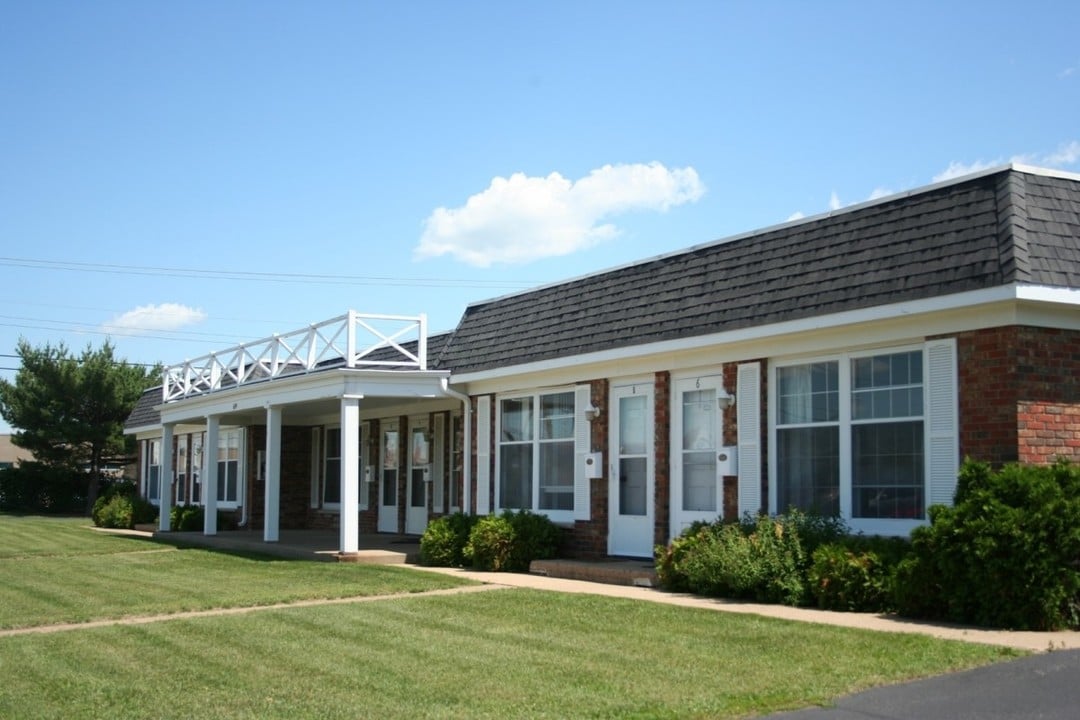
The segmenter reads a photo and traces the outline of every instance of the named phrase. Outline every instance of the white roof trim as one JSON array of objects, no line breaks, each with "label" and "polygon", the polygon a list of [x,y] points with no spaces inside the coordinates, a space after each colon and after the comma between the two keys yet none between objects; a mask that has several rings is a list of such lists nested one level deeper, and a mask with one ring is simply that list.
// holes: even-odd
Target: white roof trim
[{"label": "white roof trim", "polygon": [[509,376],[550,371],[578,365],[616,361],[638,356],[694,350],[714,345],[733,344],[810,331],[834,328],[906,316],[912,316],[944,311],[965,309],[995,303],[1021,300],[1080,305],[1080,290],[1011,284],[950,295],[860,309],[784,322],[674,340],[643,344],[592,353],[569,356],[482,371],[453,374],[451,381],[456,384],[491,380]]}]

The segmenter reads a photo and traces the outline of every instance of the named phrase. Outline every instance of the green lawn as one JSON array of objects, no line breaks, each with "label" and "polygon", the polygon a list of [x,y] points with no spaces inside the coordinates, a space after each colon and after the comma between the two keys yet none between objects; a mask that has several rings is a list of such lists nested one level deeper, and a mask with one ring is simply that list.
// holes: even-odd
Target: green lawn
[{"label": "green lawn", "polygon": [[[336,718],[513,717],[738,717],[815,704],[867,687],[986,663],[1013,655],[998,649],[910,635],[889,635],[609,598],[520,590],[495,591],[451,596],[409,596],[357,604],[266,610],[248,614],[0,637],[0,717]],[[343,566],[326,563],[268,562],[195,551],[171,551],[136,555],[111,554],[115,571],[96,592],[99,617],[119,616],[149,577],[183,573],[189,581],[172,583],[139,607],[201,587],[203,574],[233,578],[218,603],[253,604],[277,585],[324,583],[322,593],[332,597],[334,582],[357,591],[368,586],[367,576],[334,576]],[[83,565],[103,551],[97,546],[91,558],[52,553],[54,563],[70,567],[66,586],[56,570],[51,593],[70,600],[85,591],[80,573],[106,565]],[[0,583],[42,567],[26,553],[12,553],[0,562]],[[447,578],[401,569],[379,582],[402,591]],[[307,568],[308,575],[266,574],[262,568],[277,565]],[[157,558],[185,557],[174,566]],[[299,592],[295,588],[278,587],[280,595]],[[140,562],[156,568],[149,576]],[[0,528],[12,518],[0,515]]]}]

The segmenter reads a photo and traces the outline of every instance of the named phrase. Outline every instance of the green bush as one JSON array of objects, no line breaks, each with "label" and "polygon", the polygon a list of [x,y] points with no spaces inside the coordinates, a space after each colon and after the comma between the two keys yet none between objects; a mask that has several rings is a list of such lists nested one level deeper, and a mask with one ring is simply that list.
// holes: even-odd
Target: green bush
[{"label": "green bush", "polygon": [[91,518],[94,524],[99,527],[130,529],[136,524],[155,522],[158,512],[156,507],[138,495],[136,485],[129,480],[106,484],[92,509]]},{"label": "green bush", "polygon": [[818,606],[823,609],[843,611],[882,612],[890,609],[892,598],[891,590],[897,567],[907,553],[909,545],[906,539],[852,536],[841,540],[820,545],[813,553],[811,566],[808,573],[808,582],[811,593]]},{"label": "green bush", "polygon": [[478,519],[472,528],[463,554],[465,559],[478,569],[494,571],[517,572],[527,571],[532,560],[555,557],[560,540],[560,530],[547,517],[524,510],[516,513],[508,510],[500,515],[491,515]]},{"label": "green bush", "polygon": [[911,557],[899,565],[893,595],[898,610],[905,615],[1005,628],[1045,630],[1080,627],[1080,468],[1063,461],[1050,466],[1009,465],[994,473],[987,465],[968,461],[961,469],[954,506],[930,508],[930,525],[913,531]]},{"label": "green bush", "polygon": [[471,530],[468,542],[464,550],[464,556],[476,569],[495,571],[515,571],[510,565],[513,556],[512,549],[514,541],[514,530],[506,512],[502,515],[491,515],[480,518]]},{"label": "green bush", "polygon": [[30,461],[22,461],[17,466],[0,470],[0,510],[7,511],[43,513],[85,513],[87,482],[84,473],[73,470]]},{"label": "green bush", "polygon": [[170,512],[170,528],[174,531],[201,531],[204,527],[204,510],[202,506],[198,505],[185,505],[181,506],[173,506]]},{"label": "green bush", "polygon": [[95,504],[93,515],[93,521],[98,527],[131,529],[134,525],[134,515],[133,498],[121,495],[115,495],[101,504],[100,508]]},{"label": "green bush", "polygon": [[656,574],[660,586],[672,592],[692,592],[686,572],[686,562],[700,551],[701,545],[707,541],[705,534],[712,532],[712,525],[698,521],[693,523],[667,545],[657,545],[654,549]]},{"label": "green bush", "polygon": [[450,567],[462,567],[465,563],[465,548],[469,540],[470,533],[479,517],[458,512],[435,519],[427,526],[420,542],[420,561],[423,565]]},{"label": "green bush", "polygon": [[805,528],[816,543],[818,538],[831,537],[836,521],[820,522],[794,510],[786,516],[746,518],[738,524],[693,525],[666,548],[657,548],[657,574],[661,585],[667,589],[714,596],[799,605],[808,602],[807,574],[809,558],[800,533]]}]

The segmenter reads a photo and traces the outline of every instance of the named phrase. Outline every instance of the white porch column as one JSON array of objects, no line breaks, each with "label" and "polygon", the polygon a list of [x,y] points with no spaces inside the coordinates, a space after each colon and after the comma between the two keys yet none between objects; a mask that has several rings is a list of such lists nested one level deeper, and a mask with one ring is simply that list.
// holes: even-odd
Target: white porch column
[{"label": "white porch column", "polygon": [[276,542],[279,538],[280,478],[280,466],[282,423],[282,411],[280,406],[268,406],[266,420],[265,476],[264,501],[264,542]]},{"label": "white porch column", "polygon": [[359,397],[345,397],[341,399],[340,418],[340,438],[341,451],[340,474],[340,532],[339,551],[344,554],[358,552],[358,519],[360,460],[358,441],[360,437]]},{"label": "white porch column", "polygon": [[174,424],[168,423],[162,425],[162,451],[159,475],[159,531],[168,532],[171,528],[171,514],[173,495],[173,458]]},{"label": "white porch column", "polygon": [[218,477],[219,431],[219,416],[207,416],[206,437],[203,449],[202,478],[202,497],[204,508],[204,535],[217,535],[217,499]]}]

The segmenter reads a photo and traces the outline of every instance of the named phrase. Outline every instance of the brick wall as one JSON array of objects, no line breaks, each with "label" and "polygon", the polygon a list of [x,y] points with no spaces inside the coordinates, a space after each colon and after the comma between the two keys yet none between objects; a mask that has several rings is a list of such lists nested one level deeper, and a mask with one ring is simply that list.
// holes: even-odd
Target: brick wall
[{"label": "brick wall", "polygon": [[655,457],[654,464],[655,486],[654,510],[655,514],[653,546],[666,544],[670,533],[670,505],[671,499],[670,464],[670,404],[671,381],[670,372],[656,372],[654,383],[654,447]]},{"label": "brick wall", "polygon": [[[607,439],[609,423],[609,411],[608,384],[607,380],[595,380],[590,382],[590,399],[592,406],[599,409],[599,415],[590,425],[590,452],[594,452],[599,448],[603,448],[602,465],[602,477],[590,480],[590,521],[575,521],[563,549],[570,555],[580,558],[594,558],[606,555],[609,511],[609,464],[610,460],[607,447]],[[580,417],[574,421],[583,421]]]},{"label": "brick wall", "polygon": [[957,336],[959,388],[960,456],[997,464],[1012,462],[1048,463],[1059,457],[1080,459],[1080,332],[1022,326],[1006,326],[962,333]]}]

